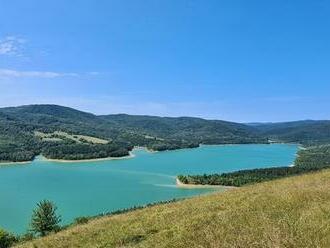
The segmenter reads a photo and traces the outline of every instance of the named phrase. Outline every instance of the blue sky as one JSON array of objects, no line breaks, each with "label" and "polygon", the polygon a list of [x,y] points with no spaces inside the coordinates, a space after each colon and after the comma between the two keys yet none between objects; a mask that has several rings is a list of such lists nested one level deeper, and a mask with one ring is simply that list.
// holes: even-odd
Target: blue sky
[{"label": "blue sky", "polygon": [[330,119],[330,2],[325,0],[258,0],[145,0],[141,1],[133,0],[48,0],[0,0],[0,107],[36,103],[51,103],[64,105],[99,114],[115,113],[146,114],[165,116],[195,116],[244,122],[265,121],[282,121],[302,119]]}]

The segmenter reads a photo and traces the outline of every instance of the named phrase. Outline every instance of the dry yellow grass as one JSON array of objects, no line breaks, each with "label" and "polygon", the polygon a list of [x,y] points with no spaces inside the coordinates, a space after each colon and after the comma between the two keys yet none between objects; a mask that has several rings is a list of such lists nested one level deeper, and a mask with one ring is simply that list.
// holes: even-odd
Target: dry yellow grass
[{"label": "dry yellow grass", "polygon": [[210,248],[253,247],[279,247],[294,248],[330,247],[330,170],[312,174],[289,178],[231,190],[223,193],[217,193],[194,198],[175,203],[156,206],[116,216],[96,219],[84,225],[77,226],[53,235],[24,244],[18,247],[36,247],[40,248],[49,247],[57,248],[78,247],[88,247],[92,248],[111,247],[202,247]]}]

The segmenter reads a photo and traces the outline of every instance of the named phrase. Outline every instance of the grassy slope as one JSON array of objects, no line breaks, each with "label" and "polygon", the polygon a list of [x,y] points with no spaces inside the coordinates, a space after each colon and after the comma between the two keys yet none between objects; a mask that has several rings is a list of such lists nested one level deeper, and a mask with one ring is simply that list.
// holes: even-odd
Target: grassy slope
[{"label": "grassy slope", "polygon": [[68,139],[73,141],[77,143],[82,143],[81,139],[87,142],[90,142],[94,144],[106,144],[110,142],[107,140],[94,137],[90,136],[82,135],[75,135],[69,134],[65,132],[61,131],[57,131],[50,133],[45,133],[37,131],[36,132],[35,130],[34,135],[40,138],[44,141],[51,141],[60,142],[64,140],[62,139]]},{"label": "grassy slope", "polygon": [[116,216],[99,218],[87,224],[74,227],[54,235],[25,244],[20,247],[106,247],[243,247],[330,247],[330,169],[321,172],[263,183],[231,190],[226,192],[197,197],[179,202],[147,208]]}]

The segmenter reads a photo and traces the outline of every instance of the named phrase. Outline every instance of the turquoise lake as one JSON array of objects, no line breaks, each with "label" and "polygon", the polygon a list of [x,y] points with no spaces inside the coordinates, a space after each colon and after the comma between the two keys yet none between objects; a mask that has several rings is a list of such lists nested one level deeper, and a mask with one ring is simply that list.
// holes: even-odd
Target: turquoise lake
[{"label": "turquoise lake", "polygon": [[271,145],[245,145],[201,146],[201,148],[151,153],[141,149],[132,151],[136,157],[127,159],[90,162],[82,162],[68,163],[50,162],[39,158],[32,162],[27,164],[0,166],[0,227],[16,233],[24,233],[28,228],[32,211],[40,200],[46,199],[54,201],[58,208],[58,213],[62,216],[63,224],[69,223],[75,218],[81,216],[88,216],[134,206],[176,198],[183,198],[206,193],[215,189],[186,189],[175,187],[175,176],[179,174],[195,174],[228,172],[242,169],[261,168],[279,166],[289,166],[293,163],[298,149],[298,145],[273,144]]}]

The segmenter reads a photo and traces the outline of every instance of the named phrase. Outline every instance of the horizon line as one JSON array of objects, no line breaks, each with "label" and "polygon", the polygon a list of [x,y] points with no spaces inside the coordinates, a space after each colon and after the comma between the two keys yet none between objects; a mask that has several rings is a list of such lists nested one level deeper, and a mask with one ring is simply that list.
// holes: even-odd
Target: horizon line
[{"label": "horizon line", "polygon": [[172,116],[162,115],[140,114],[130,114],[122,112],[114,113],[103,114],[99,114],[81,109],[79,108],[68,106],[52,103],[33,103],[29,104],[26,104],[10,106],[1,106],[0,109],[11,108],[15,108],[33,106],[54,106],[72,109],[78,111],[96,116],[120,115],[137,116],[155,117],[166,118],[193,118],[206,120],[211,121],[222,121],[234,123],[244,124],[248,125],[259,124],[276,124],[280,123],[301,122],[305,122],[312,121],[310,122],[325,121],[330,121],[330,119],[300,119],[288,121],[251,121],[241,122],[222,119],[209,118],[197,116]]}]

